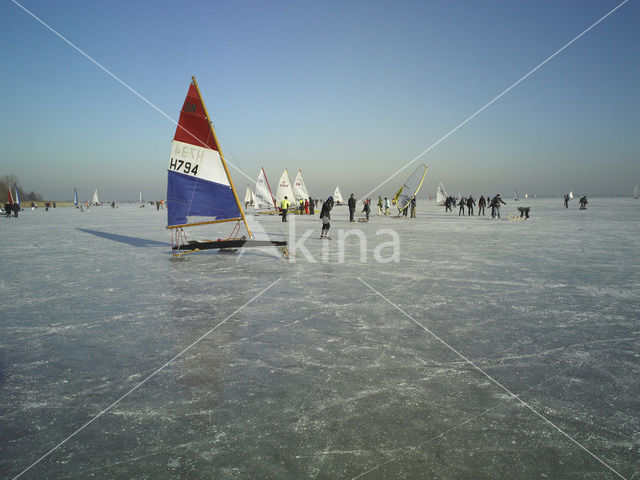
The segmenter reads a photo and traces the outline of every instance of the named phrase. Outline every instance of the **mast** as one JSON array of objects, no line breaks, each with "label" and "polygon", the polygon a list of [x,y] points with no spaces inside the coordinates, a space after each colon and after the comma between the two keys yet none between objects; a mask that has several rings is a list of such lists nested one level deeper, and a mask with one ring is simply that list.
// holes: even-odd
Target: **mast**
[{"label": "mast", "polygon": [[195,76],[191,77],[203,107],[204,113],[208,122],[213,138],[218,148],[218,152],[232,191],[238,208],[250,238],[253,238],[253,236],[246,219],[242,206],[240,202],[230,174],[214,129],[213,124],[208,113],[207,109],[196,81]]}]

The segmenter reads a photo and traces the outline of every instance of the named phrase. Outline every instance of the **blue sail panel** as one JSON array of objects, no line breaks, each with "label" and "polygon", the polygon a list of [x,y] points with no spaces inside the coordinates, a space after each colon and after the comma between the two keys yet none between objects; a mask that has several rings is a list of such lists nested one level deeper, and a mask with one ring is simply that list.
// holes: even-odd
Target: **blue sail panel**
[{"label": "blue sail panel", "polygon": [[182,225],[187,224],[187,216],[194,216],[210,217],[215,220],[235,218],[242,218],[235,197],[230,186],[206,180],[174,171],[168,169],[167,203],[168,215],[168,226]]}]

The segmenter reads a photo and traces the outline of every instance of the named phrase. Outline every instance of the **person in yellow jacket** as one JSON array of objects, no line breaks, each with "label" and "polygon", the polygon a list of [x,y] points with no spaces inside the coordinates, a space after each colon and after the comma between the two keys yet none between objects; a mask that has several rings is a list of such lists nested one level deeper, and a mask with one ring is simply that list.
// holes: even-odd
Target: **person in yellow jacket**
[{"label": "person in yellow jacket", "polygon": [[287,222],[287,214],[290,203],[288,200],[287,196],[285,196],[281,203],[282,218],[282,222]]}]

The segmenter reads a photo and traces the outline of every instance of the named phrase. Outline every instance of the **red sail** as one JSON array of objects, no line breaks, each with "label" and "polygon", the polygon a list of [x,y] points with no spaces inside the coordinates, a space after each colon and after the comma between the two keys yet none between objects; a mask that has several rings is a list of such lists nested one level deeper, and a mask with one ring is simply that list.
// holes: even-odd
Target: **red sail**
[{"label": "red sail", "polygon": [[11,189],[9,186],[8,191],[8,202],[9,204],[13,204],[14,203],[12,198]]},{"label": "red sail", "polygon": [[193,82],[190,85],[189,90],[181,111],[178,124],[174,138],[174,140],[219,151],[219,150],[205,114],[205,110],[197,89]]}]

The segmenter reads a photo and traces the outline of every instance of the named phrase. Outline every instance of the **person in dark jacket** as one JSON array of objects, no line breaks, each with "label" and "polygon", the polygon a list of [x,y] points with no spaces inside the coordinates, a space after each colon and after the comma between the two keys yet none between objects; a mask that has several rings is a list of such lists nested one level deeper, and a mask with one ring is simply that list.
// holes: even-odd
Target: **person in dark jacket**
[{"label": "person in dark jacket", "polygon": [[464,209],[466,205],[466,200],[463,196],[459,201],[458,203],[459,207],[459,216],[462,215],[464,215]]},{"label": "person in dark jacket", "polygon": [[330,239],[328,232],[330,228],[330,212],[334,205],[333,198],[330,196],[323,204],[321,210],[320,217],[322,221],[322,225],[321,238],[325,238]]},{"label": "person in dark jacket", "polygon": [[352,193],[348,201],[348,205],[350,218],[350,222],[355,222],[354,217],[354,216],[356,209],[356,200],[353,193]]},{"label": "person in dark jacket", "polygon": [[482,194],[478,201],[478,217],[480,214],[485,215],[485,209],[486,203],[485,199],[483,195]]},{"label": "person in dark jacket", "polygon": [[468,215],[471,216],[473,215],[473,208],[475,205],[475,201],[471,195],[467,198],[466,205],[467,203]]},{"label": "person in dark jacket", "polygon": [[14,217],[16,217],[17,218],[19,213],[20,207],[21,206],[17,203],[14,203],[13,206],[13,211]]},{"label": "person in dark jacket", "polygon": [[411,199],[410,204],[411,214],[411,218],[416,218],[416,199],[414,195]]},{"label": "person in dark jacket", "polygon": [[310,197],[308,201],[309,207],[309,213],[310,215],[314,215],[315,211],[314,212],[314,207],[315,203],[313,199],[311,198]]},{"label": "person in dark jacket", "polygon": [[451,198],[450,196],[445,199],[445,212],[450,211],[452,211],[452,203]]},{"label": "person in dark jacket", "polygon": [[371,210],[370,203],[370,199],[368,199],[363,201],[364,206],[362,212],[365,213],[366,217],[366,220],[369,221],[370,212]]},{"label": "person in dark jacket", "polygon": [[587,209],[587,205],[588,203],[586,195],[582,197],[581,197],[579,201],[580,207],[579,209],[581,210],[585,210]]},{"label": "person in dark jacket", "polygon": [[493,219],[497,216],[498,219],[500,219],[500,205],[501,203],[506,205],[506,201],[505,203],[501,198],[501,196],[499,192],[495,197],[492,198],[490,206],[491,206],[492,210],[492,214],[491,218]]},{"label": "person in dark jacket", "polygon": [[530,207],[517,207],[517,209],[520,213],[520,217],[521,219],[524,215],[526,219],[530,218],[529,214],[530,210]]}]

